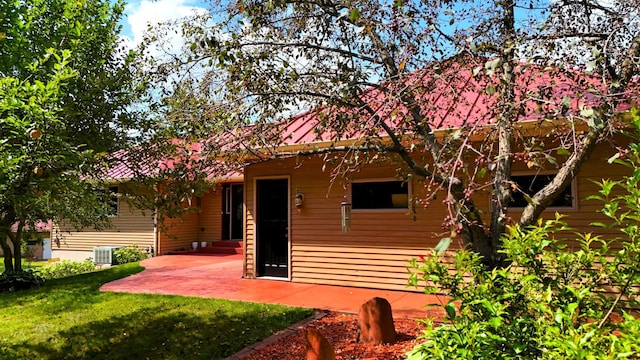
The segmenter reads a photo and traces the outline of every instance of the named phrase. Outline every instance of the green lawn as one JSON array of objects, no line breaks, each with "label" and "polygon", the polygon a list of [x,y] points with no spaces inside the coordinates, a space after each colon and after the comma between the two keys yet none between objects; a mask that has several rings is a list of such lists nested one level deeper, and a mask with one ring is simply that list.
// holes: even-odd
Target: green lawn
[{"label": "green lawn", "polygon": [[[37,269],[47,264],[49,263],[45,261],[28,261],[24,259],[22,259],[22,263],[23,269]],[[0,256],[0,273],[4,272],[5,268],[4,263],[4,258]]]},{"label": "green lawn", "polygon": [[101,284],[139,272],[143,268],[135,263],[114,267],[96,272],[49,281],[39,288],[21,292],[0,294],[0,359],[220,359],[230,355],[280,329],[311,315],[311,310],[281,306],[175,296],[104,293],[97,291]]}]

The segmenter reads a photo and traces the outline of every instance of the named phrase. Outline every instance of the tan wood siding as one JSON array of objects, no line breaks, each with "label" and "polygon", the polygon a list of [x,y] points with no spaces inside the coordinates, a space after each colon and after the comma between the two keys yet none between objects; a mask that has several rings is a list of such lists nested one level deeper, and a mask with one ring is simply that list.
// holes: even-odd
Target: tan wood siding
[{"label": "tan wood siding", "polygon": [[222,228],[222,197],[221,184],[217,184],[214,188],[208,191],[200,200],[201,211],[198,217],[198,224],[199,228],[198,237],[198,241],[204,241],[211,242],[221,240]]},{"label": "tan wood siding", "polygon": [[194,208],[194,212],[188,213],[180,217],[165,219],[163,223],[163,227],[158,231],[158,253],[162,255],[174,250],[187,250],[192,248],[192,242],[198,241],[199,232],[198,221],[199,213]]},{"label": "tan wood siding", "polygon": [[[292,204],[290,231],[291,251],[291,280],[297,282],[381,288],[395,290],[407,290],[407,267],[409,259],[425,253],[436,245],[447,233],[440,227],[447,210],[442,203],[445,193],[439,193],[429,206],[415,205],[415,222],[412,214],[405,211],[374,211],[354,210],[352,214],[351,231],[343,235],[341,228],[340,204],[344,196],[349,194],[348,181],[339,179],[331,183],[329,170],[322,172],[323,162],[320,157],[285,158],[248,166],[245,170],[246,226],[245,277],[255,277],[255,265],[254,182],[256,178],[272,176],[290,176],[291,200],[297,191],[304,193],[304,205],[298,212]],[[597,201],[585,200],[586,196],[597,192],[598,188],[591,180],[599,181],[604,177],[620,178],[627,170],[623,167],[605,163],[613,152],[607,145],[600,145],[576,180],[577,208],[572,210],[558,210],[568,216],[564,219],[578,231],[612,236],[599,228],[590,226],[592,222],[606,220],[597,210],[602,206]],[[394,178],[396,166],[365,166],[360,172],[351,174],[354,179]],[[418,199],[425,196],[424,186],[420,181],[412,180],[412,192]],[[477,194],[475,202],[482,209],[488,209],[489,191]],[[552,218],[556,210],[550,209],[543,214],[543,218]],[[459,241],[454,240],[453,248],[461,245]],[[510,215],[517,216],[517,211],[512,211]]]},{"label": "tan wood siding", "polygon": [[[57,233],[58,235],[60,246],[53,242],[54,249],[67,250],[91,250],[97,246],[125,246],[134,243],[145,248],[154,245],[154,227],[152,211],[143,212],[130,208],[128,202],[119,199],[119,215],[112,218],[113,228],[102,231],[97,231],[90,229],[85,229],[78,231],[67,226],[54,224],[53,228],[54,240]],[[221,211],[222,207],[222,197],[219,183],[194,204],[200,203],[200,210],[187,214],[184,218],[166,219],[163,226],[158,231],[158,242],[156,251],[160,254],[179,249],[190,249],[193,241],[205,241],[210,242],[220,240],[222,229]]]},{"label": "tan wood siding", "polygon": [[[304,204],[300,211],[294,209],[291,214],[291,261],[293,281],[395,289],[406,289],[408,260],[426,252],[428,248],[435,246],[442,236],[441,221],[425,221],[430,218],[442,219],[445,215],[445,210],[441,203],[435,203],[426,208],[416,205],[417,221],[413,221],[413,215],[407,210],[373,211],[356,211],[352,213],[351,231],[344,235],[341,230],[341,213],[340,204],[348,190],[343,189],[344,184],[336,182],[330,187],[330,173],[321,171],[322,161],[318,158],[304,158],[299,164],[293,159],[250,166],[246,171],[245,190],[247,194],[247,277],[255,276],[254,252],[255,248],[253,213],[253,188],[255,175],[264,176],[291,175],[292,200],[296,190],[304,194]],[[357,178],[393,178],[394,172],[388,168],[373,167],[357,174]],[[416,180],[413,185],[413,194],[421,193],[421,185]]]},{"label": "tan wood siding", "polygon": [[112,218],[113,228],[102,231],[96,231],[92,229],[84,229],[81,231],[76,231],[72,228],[63,224],[52,224],[52,237],[53,235],[52,248],[55,250],[74,250],[91,251],[94,247],[101,246],[126,246],[132,244],[136,244],[141,247],[146,248],[154,245],[154,230],[153,217],[150,211],[142,212],[136,209],[132,209],[126,201],[119,199],[119,215]]}]

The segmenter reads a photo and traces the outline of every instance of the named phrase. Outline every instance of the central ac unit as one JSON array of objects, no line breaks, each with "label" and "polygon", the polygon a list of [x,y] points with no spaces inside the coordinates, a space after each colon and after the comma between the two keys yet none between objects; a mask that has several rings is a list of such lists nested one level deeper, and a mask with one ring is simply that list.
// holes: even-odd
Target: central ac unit
[{"label": "central ac unit", "polygon": [[112,265],[116,265],[114,254],[115,250],[122,248],[118,246],[103,246],[101,247],[94,247],[93,251],[94,255],[94,263],[96,264],[103,265],[107,264]]}]

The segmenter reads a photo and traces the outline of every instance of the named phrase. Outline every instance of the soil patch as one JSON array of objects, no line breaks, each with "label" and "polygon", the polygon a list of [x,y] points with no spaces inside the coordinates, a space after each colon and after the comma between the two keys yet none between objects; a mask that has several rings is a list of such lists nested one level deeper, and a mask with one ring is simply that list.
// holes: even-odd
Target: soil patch
[{"label": "soil patch", "polygon": [[358,342],[358,335],[359,331],[357,315],[332,312],[328,312],[322,317],[307,323],[288,334],[279,338],[272,343],[260,348],[241,358],[245,360],[294,360],[305,359],[305,337],[304,329],[309,328],[315,328],[334,346],[337,360],[387,360],[404,359],[404,354],[420,342],[417,338],[424,327],[418,320],[406,319],[394,319],[394,325],[399,338],[394,344],[372,345]]}]

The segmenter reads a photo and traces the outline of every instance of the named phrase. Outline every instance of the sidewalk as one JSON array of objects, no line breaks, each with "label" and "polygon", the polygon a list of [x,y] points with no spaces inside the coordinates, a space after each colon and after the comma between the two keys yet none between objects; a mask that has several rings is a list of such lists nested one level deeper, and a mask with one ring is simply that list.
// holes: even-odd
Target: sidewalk
[{"label": "sidewalk", "polygon": [[242,255],[167,255],[144,260],[141,264],[146,269],[138,274],[103,285],[101,291],[160,294],[218,298],[232,300],[278,304],[342,312],[357,313],[361,304],[374,297],[381,297],[389,300],[395,318],[423,318],[428,315],[441,317],[442,311],[438,308],[424,309],[425,305],[440,302],[437,296],[411,292],[369,289],[349,287],[294,283],[288,281],[255,279],[242,279]]}]

